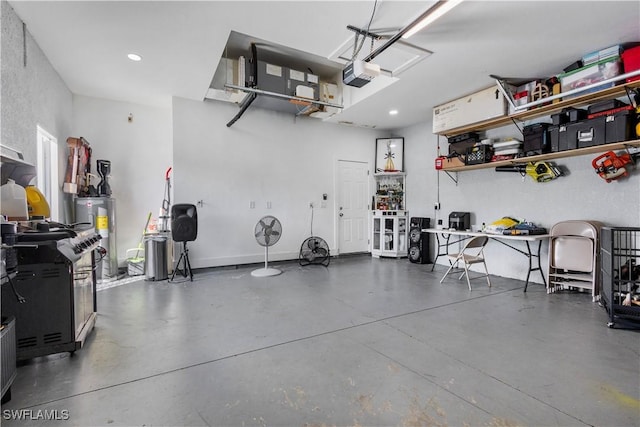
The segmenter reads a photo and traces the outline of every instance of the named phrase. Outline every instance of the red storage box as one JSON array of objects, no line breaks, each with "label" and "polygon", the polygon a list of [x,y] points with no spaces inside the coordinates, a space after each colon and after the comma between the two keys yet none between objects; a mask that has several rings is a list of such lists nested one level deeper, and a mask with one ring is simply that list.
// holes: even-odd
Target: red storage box
[{"label": "red storage box", "polygon": [[[637,46],[624,51],[621,56],[623,61],[624,73],[628,73],[640,69],[640,46]],[[625,79],[628,83],[633,81],[640,80],[640,75],[636,76]]]}]

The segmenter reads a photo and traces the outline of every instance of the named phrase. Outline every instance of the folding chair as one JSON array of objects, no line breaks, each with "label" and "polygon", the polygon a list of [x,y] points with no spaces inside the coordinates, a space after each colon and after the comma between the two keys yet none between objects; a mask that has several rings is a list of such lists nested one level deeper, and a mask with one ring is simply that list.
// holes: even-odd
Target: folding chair
[{"label": "folding chair", "polygon": [[[464,270],[458,279],[459,280],[466,275],[469,290],[472,290],[470,280],[486,277],[488,286],[491,287],[489,276],[484,257],[483,250],[489,239],[487,236],[477,236],[470,239],[459,253],[451,253],[447,255],[449,257],[450,267],[440,281],[441,284],[451,271],[461,260],[464,264]],[[485,275],[469,278],[469,265],[478,264],[480,263],[483,265],[485,270]]]}]

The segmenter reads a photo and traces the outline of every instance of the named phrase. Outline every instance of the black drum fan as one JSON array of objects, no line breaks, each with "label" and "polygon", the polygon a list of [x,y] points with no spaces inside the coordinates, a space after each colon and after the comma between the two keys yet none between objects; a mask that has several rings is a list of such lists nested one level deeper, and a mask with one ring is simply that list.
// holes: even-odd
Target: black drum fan
[{"label": "black drum fan", "polygon": [[325,240],[319,237],[313,235],[313,205],[311,205],[312,212],[311,213],[311,237],[304,240],[300,248],[299,257],[299,264],[302,266],[306,266],[312,264],[328,266],[330,262],[330,252],[329,247]]},{"label": "black drum fan", "polygon": [[301,266],[304,266],[312,264],[318,264],[328,266],[330,262],[330,251],[328,245],[325,240],[319,237],[313,236],[308,238],[302,243],[299,254],[299,262]]}]

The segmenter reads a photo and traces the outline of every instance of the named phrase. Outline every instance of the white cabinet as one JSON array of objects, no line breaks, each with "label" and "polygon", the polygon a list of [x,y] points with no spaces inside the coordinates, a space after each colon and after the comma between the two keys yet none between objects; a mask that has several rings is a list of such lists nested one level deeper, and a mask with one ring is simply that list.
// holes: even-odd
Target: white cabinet
[{"label": "white cabinet", "polygon": [[371,251],[373,257],[407,257],[408,225],[408,212],[404,211],[384,211],[378,210],[373,212],[372,221],[372,228]]},{"label": "white cabinet", "polygon": [[391,172],[387,173],[378,173],[374,174],[376,189],[373,199],[373,211],[371,228],[372,232],[371,239],[371,252],[373,257],[406,257],[408,248],[407,244],[409,228],[405,194],[406,174],[402,172]]}]

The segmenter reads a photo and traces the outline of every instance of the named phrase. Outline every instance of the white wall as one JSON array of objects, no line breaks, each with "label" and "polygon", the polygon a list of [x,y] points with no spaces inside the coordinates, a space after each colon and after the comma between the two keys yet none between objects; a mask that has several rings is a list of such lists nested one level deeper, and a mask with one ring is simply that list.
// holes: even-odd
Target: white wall
[{"label": "white wall", "polygon": [[[60,194],[66,166],[66,138],[70,135],[72,116],[72,94],[50,63],[30,34],[26,30],[26,40],[23,35],[23,23],[6,1],[1,1],[1,34],[0,38],[1,72],[1,124],[0,136],[2,144],[21,151],[26,161],[35,165],[37,161],[37,124],[43,128],[58,140],[58,164],[60,188]],[[63,206],[61,202],[58,219],[65,221]],[[26,66],[24,45],[26,41]]]},{"label": "white wall", "polygon": [[[126,250],[138,247],[149,211],[157,219],[164,196],[166,170],[172,166],[172,126],[171,109],[154,107],[74,95],[73,100],[73,136],[83,137],[91,144],[92,150],[91,172],[97,175],[96,163],[98,159],[111,161],[111,178],[109,182],[112,190],[112,195],[116,200],[116,235],[119,264],[123,264],[126,257]],[[94,179],[91,183],[97,187],[100,179]],[[131,113],[132,121],[127,120]]]},{"label": "white wall", "polygon": [[[443,172],[436,172],[434,166],[437,150],[438,139],[432,132],[431,120],[426,118],[425,123],[394,131],[405,136],[405,154],[408,168],[407,186],[411,215],[441,219],[447,225],[449,212],[460,211],[471,211],[471,224],[490,223],[504,216],[512,216],[525,219],[547,228],[560,221],[575,219],[600,221],[608,225],[640,227],[640,172],[634,171],[629,177],[608,184],[596,174],[591,164],[597,154],[558,159],[553,162],[569,171],[568,175],[546,183],[536,183],[529,176],[522,178],[518,173],[496,172],[491,168],[451,174],[459,180],[457,184]],[[524,256],[497,243],[491,243],[486,250],[490,273],[523,280],[526,276],[527,260]],[[518,136],[519,132],[513,125],[486,133],[490,137]],[[433,207],[439,190],[441,209],[435,217]],[[441,151],[446,155],[448,148],[446,138],[440,137]],[[546,271],[548,249],[543,243],[543,267]],[[538,273],[533,273],[532,281],[542,283]]]},{"label": "white wall", "polygon": [[[327,240],[333,253],[336,246],[335,238],[336,191],[334,180],[337,159],[363,161],[373,164],[376,138],[380,134],[371,130],[324,123],[318,120],[250,107],[232,127],[225,126],[238,112],[238,106],[215,101],[197,102],[175,97],[173,101],[175,203],[196,203],[202,199],[203,205],[198,207],[199,231],[197,241],[189,245],[193,268],[259,262],[264,259],[264,252],[253,237],[255,223],[264,215],[273,215],[279,218],[284,226],[281,240],[270,249],[270,259],[297,259],[300,244],[310,235],[311,212],[309,202],[315,203],[313,233]],[[319,208],[323,192],[328,194],[327,208]],[[265,208],[268,201],[272,203],[272,209]],[[255,209],[250,208],[250,201],[255,201]]]},{"label": "white wall", "polygon": [[407,206],[411,217],[430,217],[433,226],[435,220],[433,207],[437,197],[437,183],[438,175],[433,167],[436,142],[436,136],[431,134],[431,125],[428,121],[407,128],[396,130],[392,134],[404,137],[405,145],[405,167],[407,174]]}]

